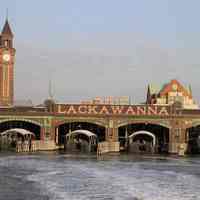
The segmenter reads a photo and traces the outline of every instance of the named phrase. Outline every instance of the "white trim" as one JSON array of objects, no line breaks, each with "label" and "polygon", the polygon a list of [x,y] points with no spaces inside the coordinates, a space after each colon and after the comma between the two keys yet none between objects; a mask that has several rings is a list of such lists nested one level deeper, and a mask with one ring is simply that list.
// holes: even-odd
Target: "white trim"
[{"label": "white trim", "polygon": [[3,119],[5,118],[1,119],[0,117],[0,125],[2,123],[14,121],[18,121],[30,123],[36,125],[41,127],[39,128],[43,127],[43,124],[37,121],[35,121],[31,119],[26,119],[25,117],[23,118],[14,117],[10,117],[7,119]]},{"label": "white trim", "polygon": [[85,130],[79,129],[81,130],[76,130],[68,133],[67,132],[66,137],[70,137],[72,135],[77,135],[75,134],[79,135],[77,134],[83,134],[89,137],[93,136],[96,137],[97,137],[96,134],[92,133],[91,131]]},{"label": "white trim", "polygon": [[35,136],[35,134],[27,130],[18,128],[13,128],[15,129],[10,129],[5,131],[1,133],[0,132],[0,136],[1,134],[2,136],[7,134],[18,133],[24,136],[25,135],[31,135]]},{"label": "white trim", "polygon": [[159,126],[170,129],[171,127],[169,123],[168,122],[166,123],[158,121],[150,121],[147,119],[148,120],[143,120],[137,119],[133,121],[124,121],[118,124],[117,126],[118,128],[129,125],[145,124],[153,125],[158,126]]},{"label": "white trim", "polygon": [[148,131],[140,130],[142,131],[138,131],[133,133],[129,136],[129,140],[131,138],[133,138],[138,135],[142,134],[150,136],[153,138],[153,146],[155,146],[156,142],[156,138],[154,134]]}]

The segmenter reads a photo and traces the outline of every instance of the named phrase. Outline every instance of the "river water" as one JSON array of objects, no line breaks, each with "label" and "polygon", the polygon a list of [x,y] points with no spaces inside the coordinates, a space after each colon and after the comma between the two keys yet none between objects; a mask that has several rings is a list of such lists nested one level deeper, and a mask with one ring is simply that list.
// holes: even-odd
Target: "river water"
[{"label": "river water", "polygon": [[147,156],[119,155],[105,156],[97,159],[95,155],[79,155],[61,154],[53,152],[49,153],[42,152],[35,154],[0,154],[0,200],[139,200],[200,200],[200,157],[177,158],[173,157]]}]

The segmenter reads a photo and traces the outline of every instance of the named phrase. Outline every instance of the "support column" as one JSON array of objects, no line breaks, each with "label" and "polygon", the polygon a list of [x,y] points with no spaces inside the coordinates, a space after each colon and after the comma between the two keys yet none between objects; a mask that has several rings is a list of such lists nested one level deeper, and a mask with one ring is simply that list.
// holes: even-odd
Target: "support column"
[{"label": "support column", "polygon": [[50,140],[55,141],[55,127],[53,125],[52,128],[50,130]]},{"label": "support column", "polygon": [[180,154],[184,154],[187,149],[186,134],[185,122],[182,120],[174,120],[174,122],[172,124],[172,128],[170,129],[169,136],[169,153],[174,153],[179,154],[181,150],[183,152]]},{"label": "support column", "polygon": [[111,119],[109,120],[109,124],[107,128],[106,129],[106,142],[108,142],[109,146],[109,151],[115,152],[119,152],[119,146],[118,133],[118,129],[116,125],[117,125],[115,121]]},{"label": "support column", "polygon": [[106,141],[111,142],[117,142],[118,140],[118,130],[115,128],[107,128],[106,133],[107,133],[106,136]]},{"label": "support column", "polygon": [[187,136],[187,130],[185,126],[184,125],[186,124],[183,124],[181,131],[180,141],[178,142],[180,142],[179,147],[179,155],[183,155],[187,152],[188,146],[188,144],[187,139],[188,141]]},{"label": "support column", "polygon": [[169,144],[168,151],[169,153],[173,153],[173,141],[174,143],[173,136],[173,128],[170,128],[169,131]]},{"label": "support column", "polygon": [[[126,151],[128,148],[129,143],[128,132],[127,128],[126,126],[125,133],[125,144],[124,147]],[[132,142],[132,141],[131,140],[131,142]]]},{"label": "support column", "polygon": [[40,137],[41,135],[40,145],[40,150],[52,150],[56,149],[55,141],[53,140],[54,138],[53,133],[53,129],[54,127],[53,122],[51,117],[48,117],[44,118],[44,124],[42,128],[41,129]]},{"label": "support column", "polygon": [[50,139],[55,142],[55,133],[56,129],[55,131],[56,125],[56,124],[54,120],[52,118],[52,121],[50,129]]},{"label": "support column", "polygon": [[187,128],[185,131],[185,141],[188,145],[189,137],[189,130]]},{"label": "support column", "polygon": [[118,128],[115,128],[115,123],[112,119],[110,120],[109,121],[109,125],[106,129],[106,141],[111,142],[117,142],[118,140]]},{"label": "support column", "polygon": [[45,135],[45,128],[43,127],[41,127],[40,136],[40,140],[43,141],[44,141]]},{"label": "support column", "polygon": [[56,127],[55,130],[55,142],[57,146],[58,144],[58,138],[59,134],[58,131],[58,127]]}]

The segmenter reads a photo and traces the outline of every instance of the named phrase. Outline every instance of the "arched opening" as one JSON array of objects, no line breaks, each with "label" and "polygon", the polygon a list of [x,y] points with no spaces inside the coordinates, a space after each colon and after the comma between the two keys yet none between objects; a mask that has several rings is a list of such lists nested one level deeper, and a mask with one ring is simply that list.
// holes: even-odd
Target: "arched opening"
[{"label": "arched opening", "polygon": [[5,131],[10,129],[19,128],[30,131],[30,132],[34,133],[35,137],[35,139],[40,140],[40,135],[41,127],[38,125],[34,123],[30,122],[17,120],[12,120],[14,121],[9,121],[1,122],[0,125],[0,133],[4,132]]},{"label": "arched opening", "polygon": [[186,135],[187,141],[186,141],[188,145],[187,146],[187,153],[192,154],[196,154],[200,153],[200,125],[196,125],[198,126],[189,127],[191,128],[186,129]]},{"label": "arched opening", "polygon": [[[30,148],[31,144],[31,141],[34,140],[39,140],[40,138],[40,133],[41,127],[38,125],[30,122],[15,120],[17,121],[12,120],[14,121],[7,121],[0,123],[0,142],[1,150],[11,150],[17,148],[17,144],[21,142],[21,144],[20,144],[24,150],[24,151],[28,151],[28,145]],[[25,147],[26,145],[26,149]]]},{"label": "arched opening", "polygon": [[97,137],[98,142],[99,142],[105,141],[105,133],[106,129],[103,126],[88,122],[70,122],[62,124],[56,128],[56,133],[55,140],[56,144],[62,147],[65,143],[66,138],[66,134],[77,130],[83,130],[90,131],[90,132],[95,134]]},{"label": "arched opening", "polygon": [[134,133],[129,136],[128,144],[128,148],[129,152],[138,153],[138,152],[153,153],[155,151],[156,139],[155,135],[153,133],[146,131],[141,130],[141,131],[134,132]]},{"label": "arched opening", "polygon": [[[137,143],[141,148],[138,148],[138,152],[150,152],[151,147],[153,148],[153,152],[158,153],[166,153],[168,152],[169,134],[169,128],[165,127],[161,125],[148,123],[131,123],[133,124],[129,124],[119,127],[118,131],[119,137],[120,146],[120,150],[125,151],[135,152],[136,150],[132,151],[135,147],[133,146]],[[146,144],[147,148],[144,148],[145,145],[142,144]],[[135,137],[130,137],[131,135]],[[140,142],[141,144],[140,146],[139,144]]]},{"label": "arched opening", "polygon": [[3,150],[11,150],[22,151],[23,148],[24,150],[25,151],[29,151],[31,150],[31,146],[32,142],[31,141],[35,139],[35,135],[31,132],[24,129],[16,128],[14,129],[10,129],[5,131],[1,133],[0,134],[0,149]]},{"label": "arched opening", "polygon": [[67,133],[66,135],[65,150],[71,152],[78,152],[76,151],[83,152],[92,152],[96,151],[97,147],[97,135],[91,132],[92,131],[84,130],[79,129],[81,130],[77,130]]}]

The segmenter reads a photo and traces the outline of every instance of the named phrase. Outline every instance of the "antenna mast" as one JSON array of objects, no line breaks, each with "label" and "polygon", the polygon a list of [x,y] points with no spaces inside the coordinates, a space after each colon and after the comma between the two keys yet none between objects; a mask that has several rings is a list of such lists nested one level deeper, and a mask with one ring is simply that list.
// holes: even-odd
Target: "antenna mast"
[{"label": "antenna mast", "polygon": [[8,20],[8,7],[6,10],[6,20]]},{"label": "antenna mast", "polygon": [[49,98],[52,99],[53,99],[53,95],[52,84],[52,80],[50,78],[49,83],[49,92],[48,90],[49,94]]}]

